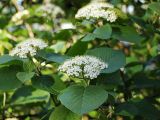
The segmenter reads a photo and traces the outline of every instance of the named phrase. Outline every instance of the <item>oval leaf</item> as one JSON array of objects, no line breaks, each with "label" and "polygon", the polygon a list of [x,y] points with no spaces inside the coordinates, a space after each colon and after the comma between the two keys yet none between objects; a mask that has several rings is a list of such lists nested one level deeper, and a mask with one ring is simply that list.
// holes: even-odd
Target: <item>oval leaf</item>
[{"label": "oval leaf", "polygon": [[0,56],[0,65],[7,64],[8,65],[13,64],[17,64],[15,63],[19,64],[17,63],[22,63],[22,60],[20,58],[12,56],[9,56],[7,53],[6,55]]},{"label": "oval leaf", "polygon": [[95,31],[93,32],[96,37],[96,38],[103,39],[109,39],[110,38],[112,33],[112,29],[110,25],[108,24],[107,24],[103,26],[95,29]]},{"label": "oval leaf", "polygon": [[100,87],[96,86],[90,86],[86,87],[80,86],[72,86],[65,89],[63,93],[59,95],[59,98],[62,104],[73,112],[74,112],[81,115],[85,113],[89,112],[97,108],[102,104],[105,102],[108,97],[108,95],[106,91]]},{"label": "oval leaf", "polygon": [[12,105],[20,105],[34,103],[42,102],[46,102],[48,101],[50,96],[48,92],[41,90],[36,89],[31,86],[24,86],[20,88],[15,91],[11,99],[12,103]]},{"label": "oval leaf", "polygon": [[67,54],[68,56],[72,56],[81,55],[85,53],[87,49],[88,45],[86,42],[77,41],[68,51]]},{"label": "oval leaf", "polygon": [[91,41],[95,39],[97,37],[92,33],[88,33],[88,34],[84,36],[81,40],[82,41]]},{"label": "oval leaf", "polygon": [[155,12],[160,15],[160,2],[153,2],[149,4],[148,7],[149,8]]},{"label": "oval leaf", "polygon": [[62,105],[60,106],[55,108],[55,109],[51,114],[49,120],[81,120],[81,117],[78,115],[69,110],[63,106]]},{"label": "oval leaf", "polygon": [[85,53],[89,55],[95,56],[101,59],[108,64],[108,68],[105,69],[101,72],[106,73],[111,73],[116,71],[125,65],[125,61],[126,62],[124,53],[122,51],[116,50],[110,49],[112,48],[100,47],[102,48],[97,48],[90,50],[89,50]]},{"label": "oval leaf", "polygon": [[24,83],[25,81],[30,80],[32,80],[30,79],[34,76],[34,72],[18,72],[16,75],[18,79]]},{"label": "oval leaf", "polygon": [[41,51],[39,51],[37,55],[42,58],[46,60],[51,62],[55,62],[60,64],[64,62],[65,60],[70,58],[70,57],[63,55],[57,54],[52,52],[48,52],[43,50]]},{"label": "oval leaf", "polygon": [[0,90],[11,90],[19,87],[22,83],[23,82],[21,82],[17,79],[16,75],[21,69],[17,66],[9,66],[11,67],[6,67],[0,68]]},{"label": "oval leaf", "polygon": [[53,94],[58,94],[61,90],[65,88],[65,84],[64,86],[63,82],[61,82],[56,76],[54,80],[51,76],[45,75],[41,76],[36,76],[31,79],[33,80],[31,80],[34,87],[40,89],[47,91]]},{"label": "oval leaf", "polygon": [[144,38],[140,35],[139,34],[136,30],[135,28],[128,26],[122,26],[118,25],[120,26],[116,26],[113,30],[112,38],[122,41],[125,41],[133,43],[139,44]]}]

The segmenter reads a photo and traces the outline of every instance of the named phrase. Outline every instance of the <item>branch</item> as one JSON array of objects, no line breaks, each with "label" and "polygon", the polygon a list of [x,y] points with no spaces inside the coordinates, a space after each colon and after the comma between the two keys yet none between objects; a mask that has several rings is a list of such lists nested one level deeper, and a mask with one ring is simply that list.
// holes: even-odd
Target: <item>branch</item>
[{"label": "branch", "polygon": [[121,77],[124,84],[124,89],[123,90],[125,102],[126,100],[127,102],[130,97],[131,99],[131,93],[128,86],[129,86],[125,78],[125,76],[123,72],[123,71],[120,70]]},{"label": "branch", "polygon": [[6,116],[5,118],[5,110],[6,98],[6,93],[4,91],[3,95],[3,99],[2,112],[2,120],[5,120]]},{"label": "branch", "polygon": [[27,30],[30,37],[30,38],[34,38],[34,36],[31,26],[27,23],[25,21],[25,26]]}]

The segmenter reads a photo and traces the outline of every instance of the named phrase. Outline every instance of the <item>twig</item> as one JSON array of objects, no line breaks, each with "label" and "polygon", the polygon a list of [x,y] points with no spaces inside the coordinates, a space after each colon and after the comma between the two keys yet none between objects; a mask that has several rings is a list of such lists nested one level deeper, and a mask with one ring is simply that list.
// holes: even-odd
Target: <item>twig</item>
[{"label": "twig", "polygon": [[2,112],[2,120],[5,120],[5,111],[6,99],[6,93],[4,91],[3,95],[3,99]]},{"label": "twig", "polygon": [[[7,33],[7,36],[9,39],[12,39],[13,41],[17,41],[17,38],[14,36],[8,33]],[[8,32],[8,31],[7,31]]]},{"label": "twig", "polygon": [[32,62],[34,66],[38,76],[42,75],[41,71],[38,65],[37,66],[32,57],[33,56],[29,56],[30,61]]},{"label": "twig", "polygon": [[31,27],[28,23],[24,23],[30,37],[30,38],[34,38],[34,35]]},{"label": "twig", "polygon": [[131,94],[128,88],[128,84],[125,78],[125,76],[123,72],[123,71],[120,70],[121,77],[124,84],[124,90],[123,88],[124,96],[125,101],[128,101],[129,98],[131,98]]},{"label": "twig", "polygon": [[50,96],[53,101],[55,105],[55,106],[59,106],[60,104],[60,102],[58,101],[56,96],[50,93]]}]

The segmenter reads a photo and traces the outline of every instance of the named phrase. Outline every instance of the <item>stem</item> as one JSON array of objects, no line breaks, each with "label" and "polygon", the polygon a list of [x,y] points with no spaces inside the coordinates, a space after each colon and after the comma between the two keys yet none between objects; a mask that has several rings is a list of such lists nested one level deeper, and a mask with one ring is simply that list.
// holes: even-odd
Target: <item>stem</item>
[{"label": "stem", "polygon": [[13,3],[17,10],[18,11],[20,11],[20,9],[18,5],[16,0],[12,0]]},{"label": "stem", "polygon": [[125,76],[123,72],[123,71],[120,70],[121,77],[124,84],[124,90],[123,88],[124,96],[125,101],[129,101],[128,100],[131,96],[131,92],[129,91],[128,86],[129,86],[125,78]]},{"label": "stem", "polygon": [[88,87],[90,83],[90,80],[85,79],[85,82]]},{"label": "stem", "polygon": [[83,80],[84,86],[85,87],[89,86],[88,85],[86,80],[85,79]]},{"label": "stem", "polygon": [[[7,36],[10,39],[14,41],[17,41],[17,38],[15,36],[12,35],[11,34],[7,33]],[[7,31],[8,32],[8,31]]]},{"label": "stem", "polygon": [[32,62],[35,67],[36,73],[37,71],[38,76],[43,74],[41,72],[39,66],[37,66],[35,62],[33,60],[31,56],[28,56],[29,60]]},{"label": "stem", "polygon": [[32,61],[34,65],[38,75],[42,75],[42,74],[39,67]]},{"label": "stem", "polygon": [[89,86],[90,82],[90,80],[84,79],[82,80],[84,81],[82,81],[84,85],[84,87],[85,87]]},{"label": "stem", "polygon": [[84,81],[85,85],[85,87],[89,86],[90,82],[90,80],[86,79],[83,72],[84,68],[84,66],[82,66],[82,70],[83,68],[81,75],[82,73],[82,77]]},{"label": "stem", "polygon": [[60,104],[61,103],[57,100],[57,96],[50,93],[50,96],[53,101],[55,105],[55,106],[59,106]]},{"label": "stem", "polygon": [[6,93],[4,91],[3,95],[3,99],[2,112],[2,120],[5,120],[5,111],[6,99]]},{"label": "stem", "polygon": [[25,23],[25,26],[27,30],[30,37],[30,38],[34,38],[34,36],[31,26],[27,23]]}]

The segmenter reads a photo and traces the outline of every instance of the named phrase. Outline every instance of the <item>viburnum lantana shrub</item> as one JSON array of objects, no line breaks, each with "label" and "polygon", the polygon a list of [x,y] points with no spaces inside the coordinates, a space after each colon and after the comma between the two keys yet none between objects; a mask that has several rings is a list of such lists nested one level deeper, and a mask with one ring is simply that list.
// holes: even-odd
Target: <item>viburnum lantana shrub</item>
[{"label": "viburnum lantana shrub", "polygon": [[56,0],[40,0],[29,1],[21,0],[4,1],[0,1],[0,83],[0,113],[1,111],[0,119],[5,120],[15,119],[16,120],[160,120],[160,77],[159,73],[160,63],[159,65],[160,58],[159,54],[160,46],[160,0],[155,1],[137,0],[132,1],[98,0],[84,1],[78,0],[74,1]]}]

